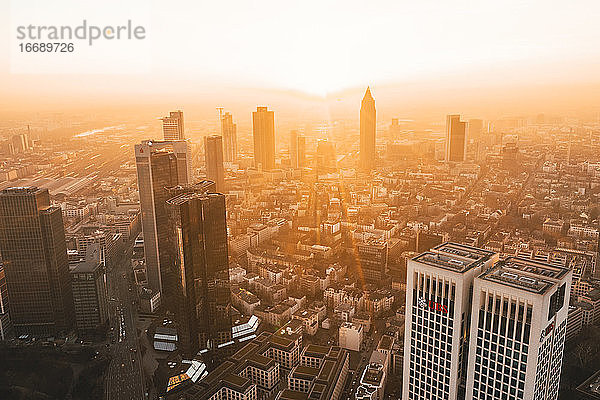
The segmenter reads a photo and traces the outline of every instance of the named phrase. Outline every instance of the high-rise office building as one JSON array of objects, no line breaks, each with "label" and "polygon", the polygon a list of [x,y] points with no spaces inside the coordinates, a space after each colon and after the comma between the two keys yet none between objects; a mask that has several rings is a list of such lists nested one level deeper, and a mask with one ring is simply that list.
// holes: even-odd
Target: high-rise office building
[{"label": "high-rise office building", "polygon": [[398,118],[392,118],[391,124],[390,125],[388,129],[388,132],[391,139],[397,139],[401,132],[401,129]]},{"label": "high-rise office building", "polygon": [[289,156],[290,154],[290,166],[293,168],[298,168],[298,131],[296,130],[291,130],[290,133]]},{"label": "high-rise office building", "polygon": [[93,244],[88,246],[88,251],[86,255],[86,259],[71,266],[70,271],[74,305],[76,327],[79,332],[90,332],[95,330],[107,321],[108,317],[107,293],[105,268],[100,256],[101,249],[99,244]]},{"label": "high-rise office building", "polygon": [[290,145],[289,149],[290,155],[291,167],[295,169],[302,168],[305,166],[306,152],[306,139],[303,135],[299,135],[295,129],[290,132]]},{"label": "high-rise office building", "polygon": [[321,140],[318,140],[317,145],[316,155],[317,163],[317,167],[321,170],[327,170],[331,171],[336,169],[337,162],[336,155],[335,144],[325,139]]},{"label": "high-rise office building", "polygon": [[10,320],[16,334],[46,335],[68,330],[73,326],[73,305],[64,228],[61,209],[51,205],[48,190],[34,187],[7,188],[0,193],[0,251],[3,261],[10,303]]},{"label": "high-rise office building", "polygon": [[483,120],[479,119],[470,119],[468,122],[468,138],[471,139],[477,139],[481,137],[484,133],[484,127]]},{"label": "high-rise office building", "polygon": [[28,138],[26,134],[17,134],[12,136],[12,143],[14,150],[14,152],[19,153],[23,152],[27,150],[28,150],[29,146]]},{"label": "high-rise office building", "polygon": [[236,162],[238,153],[237,140],[237,125],[233,123],[232,115],[227,111],[221,118],[221,134],[223,138],[224,152],[224,160],[227,162]]},{"label": "high-rise office building", "polygon": [[168,225],[171,261],[178,273],[176,298],[178,302],[176,311],[180,332],[180,345],[185,352],[192,355],[200,349],[217,350],[220,345],[231,340],[231,297],[230,293],[225,195],[208,192],[213,186],[211,181],[206,185],[180,189],[182,193],[168,200],[169,213],[170,217]]},{"label": "high-rise office building", "polygon": [[407,261],[406,317],[405,322],[403,381],[403,400],[453,400],[464,398],[466,367],[469,345],[469,334],[471,308],[470,299],[473,281],[475,277],[492,266],[499,257],[496,253],[489,251],[455,243],[444,243]]},{"label": "high-rise office building", "polygon": [[253,121],[254,158],[254,167],[266,170],[274,169],[275,165],[275,141],[274,118],[274,111],[268,111],[267,107],[257,107],[256,111],[252,113]]},{"label": "high-rise office building", "polygon": [[568,311],[572,273],[569,269],[527,259],[509,258],[499,262],[474,280],[472,314],[466,399],[510,400],[556,400],[558,396]]},{"label": "high-rise office building", "polygon": [[10,323],[10,319],[8,307],[9,307],[8,290],[7,286],[5,273],[3,265],[0,260],[0,340],[8,340],[12,335],[12,328]]},{"label": "high-rise office building", "polygon": [[360,114],[360,166],[363,171],[370,171],[375,167],[376,145],[376,113],[375,102],[371,94],[370,88],[367,89],[361,103]]},{"label": "high-rise office building", "polygon": [[448,115],[446,123],[446,132],[445,155],[445,161],[460,162],[465,161],[466,145],[466,122],[460,121],[460,115]]},{"label": "high-rise office building", "polygon": [[170,115],[161,119],[163,123],[163,137],[165,141],[172,141],[183,140],[185,139],[184,128],[183,112],[179,110],[170,112]]},{"label": "high-rise office building", "polygon": [[145,255],[148,285],[155,293],[162,291],[162,275],[161,264],[169,261],[160,258],[160,254],[167,254],[160,251],[165,241],[165,230],[160,228],[166,224],[168,218],[165,207],[165,203],[169,196],[167,188],[179,185],[185,185],[189,183],[189,161],[188,144],[184,141],[164,141],[158,142],[145,141],[135,146],[139,197],[140,201],[142,230],[144,237],[144,251]]},{"label": "high-rise office building", "polygon": [[221,193],[224,192],[225,187],[223,159],[223,144],[221,136],[214,135],[204,136],[205,162],[206,174],[208,179],[216,183],[216,191]]},{"label": "high-rise office building", "polygon": [[388,251],[387,241],[380,239],[370,239],[356,244],[358,258],[362,279],[367,283],[380,283],[385,278],[387,273]]},{"label": "high-rise office building", "polygon": [[298,168],[302,168],[306,166],[306,136],[302,135],[297,137],[297,152]]}]

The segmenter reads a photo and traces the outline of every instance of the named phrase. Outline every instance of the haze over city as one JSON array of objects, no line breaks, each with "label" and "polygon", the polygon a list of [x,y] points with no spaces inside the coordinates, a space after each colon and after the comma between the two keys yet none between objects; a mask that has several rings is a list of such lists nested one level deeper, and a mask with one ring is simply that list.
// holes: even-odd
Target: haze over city
[{"label": "haze over city", "polygon": [[600,35],[600,3],[596,1],[322,1],[184,1],[106,0],[97,4],[72,0],[0,0],[0,195],[0,399],[147,400],[589,400],[600,399]]}]

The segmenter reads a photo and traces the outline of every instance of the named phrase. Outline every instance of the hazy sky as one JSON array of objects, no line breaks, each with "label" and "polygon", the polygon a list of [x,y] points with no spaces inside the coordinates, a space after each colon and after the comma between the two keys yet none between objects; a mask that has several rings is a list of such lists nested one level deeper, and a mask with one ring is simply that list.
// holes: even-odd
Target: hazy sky
[{"label": "hazy sky", "polygon": [[[472,86],[543,85],[596,84],[600,82],[600,0],[557,1],[549,0],[505,1],[428,0],[358,1],[351,0],[257,1],[242,0],[196,1],[122,1],[83,2],[79,0],[15,0],[9,5],[8,0],[0,0],[2,34],[0,38],[0,104],[8,107],[7,98],[22,99],[32,96],[51,99],[60,91],[64,97],[89,95],[90,91],[99,95],[129,95],[136,93],[177,95],[201,88],[263,88],[294,91],[319,96],[368,85],[380,86],[417,82],[445,82],[448,87]],[[137,69],[140,58],[122,59],[112,54],[114,47],[97,45],[94,55],[104,55],[106,74],[90,67],[84,74],[11,74],[11,56],[15,49],[15,25],[26,24],[22,17],[31,12],[37,24],[80,23],[83,16],[97,25],[117,23],[130,18],[147,26],[147,39],[143,44],[144,68]],[[58,61],[67,70],[78,62],[65,57]],[[32,71],[46,64],[41,60],[33,64]],[[36,12],[31,11],[30,3],[35,3]]]}]

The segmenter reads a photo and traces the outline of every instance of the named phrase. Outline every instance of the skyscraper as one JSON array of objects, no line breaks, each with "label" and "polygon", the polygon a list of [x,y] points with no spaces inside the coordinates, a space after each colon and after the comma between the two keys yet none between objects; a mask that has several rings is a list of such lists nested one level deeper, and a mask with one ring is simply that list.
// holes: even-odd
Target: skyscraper
[{"label": "skyscraper", "polygon": [[237,125],[233,123],[232,115],[228,111],[221,118],[221,134],[223,138],[224,144],[224,160],[227,162],[235,162],[237,159],[238,150],[237,145]]},{"label": "skyscraper", "polygon": [[80,333],[93,331],[106,322],[108,317],[107,293],[105,268],[100,255],[101,249],[99,244],[90,244],[87,250],[86,259],[72,266],[70,270],[71,281],[74,303],[75,320],[77,329]]},{"label": "skyscraper", "polygon": [[362,100],[360,111],[360,168],[365,171],[369,172],[374,168],[375,163],[376,123],[376,113],[375,102],[371,94],[370,88],[368,87]]},{"label": "skyscraper", "polygon": [[180,344],[186,353],[193,355],[200,349],[216,350],[218,346],[231,340],[231,318],[230,314],[231,300],[230,294],[227,237],[225,198],[222,194],[208,193],[212,185],[208,180],[209,185],[202,185],[187,189],[183,188],[182,193],[168,200],[170,218],[168,228],[170,235],[170,252],[175,270],[179,271],[176,297],[178,302],[176,315],[181,332]]},{"label": "skyscraper", "polygon": [[70,329],[73,325],[74,314],[62,213],[60,207],[51,206],[48,190],[34,187],[7,188],[0,193],[0,251],[2,255],[10,303],[10,317],[12,326],[17,334],[53,334]]},{"label": "skyscraper", "polygon": [[497,263],[494,267],[475,278],[473,288],[472,322],[471,327],[466,398],[495,400],[508,399],[556,400],[558,395],[568,311],[572,273],[569,269],[531,260],[511,257]]},{"label": "skyscraper", "polygon": [[179,185],[185,185],[189,183],[189,159],[187,141],[164,141],[160,142],[144,141],[135,146],[139,196],[140,200],[142,230],[144,237],[144,249],[148,282],[148,286],[155,292],[162,292],[162,274],[161,265],[163,261],[168,263],[158,255],[167,253],[159,251],[165,242],[165,230],[160,228],[166,224],[168,218],[165,208],[165,201],[170,197],[167,188]]},{"label": "skyscraper", "polygon": [[401,129],[398,118],[392,118],[392,120],[391,124],[388,129],[388,132],[391,139],[397,139],[401,132]]},{"label": "skyscraper", "polygon": [[28,143],[28,139],[26,134],[17,134],[12,136],[12,142],[14,150],[17,153],[21,153],[25,151],[29,148]]},{"label": "skyscraper", "polygon": [[306,143],[304,135],[299,135],[295,129],[290,132],[290,155],[291,167],[295,169],[299,168],[303,168],[305,166],[306,150]]},{"label": "skyscraper", "polygon": [[476,139],[480,138],[483,134],[484,133],[484,129],[483,120],[479,119],[470,119],[468,122],[468,137],[471,139]]},{"label": "skyscraper", "polygon": [[446,136],[445,157],[445,161],[460,162],[465,161],[466,145],[466,122],[460,121],[460,115],[448,115],[446,125]]},{"label": "skyscraper", "polygon": [[[469,346],[469,334],[471,306],[470,302],[471,290],[474,277],[491,267],[498,258],[497,254],[489,251],[455,243],[444,243],[409,260],[407,266],[406,314],[405,324],[403,382],[403,400],[454,400],[464,397],[464,389],[466,380],[466,365]],[[463,396],[459,397],[459,391]]]},{"label": "skyscraper", "polygon": [[290,133],[290,143],[289,147],[290,161],[291,167],[295,169],[298,168],[298,134],[297,130],[291,130]]},{"label": "skyscraper", "polygon": [[253,121],[254,156],[254,166],[257,168],[261,167],[264,170],[270,170],[275,168],[275,143],[274,120],[274,111],[268,111],[267,107],[257,107],[256,111],[252,113]]},{"label": "skyscraper", "polygon": [[6,278],[4,268],[2,263],[0,261],[0,340],[8,340],[12,335],[12,329],[10,321],[9,311],[8,290],[6,282]]},{"label": "skyscraper", "polygon": [[304,168],[306,165],[306,137],[302,135],[297,137],[297,158],[298,168]]},{"label": "skyscraper", "polygon": [[317,167],[321,170],[325,170],[332,171],[336,169],[337,161],[336,155],[335,144],[325,139],[321,140],[318,140],[317,145],[316,155],[317,163]]},{"label": "skyscraper", "polygon": [[225,190],[223,158],[223,145],[221,136],[211,135],[211,136],[204,136],[205,160],[206,174],[208,179],[216,183],[216,191],[221,193]]},{"label": "skyscraper", "polygon": [[358,259],[363,280],[368,283],[381,283],[385,278],[387,273],[388,259],[388,247],[385,240],[375,239],[370,239],[364,242],[360,242],[356,244],[356,248]]},{"label": "skyscraper", "polygon": [[170,112],[170,115],[161,119],[163,123],[163,137],[165,141],[185,140],[184,127],[183,112],[179,110]]}]

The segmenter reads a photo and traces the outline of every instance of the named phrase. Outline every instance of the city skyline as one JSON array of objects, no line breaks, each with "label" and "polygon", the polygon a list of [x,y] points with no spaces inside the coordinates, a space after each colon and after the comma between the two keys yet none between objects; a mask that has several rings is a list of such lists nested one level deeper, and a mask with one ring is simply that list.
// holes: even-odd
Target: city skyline
[{"label": "city skyline", "polygon": [[5,0],[0,8],[0,98],[0,394],[1,400],[600,400],[600,46],[600,2],[588,0],[565,3],[544,0],[491,2],[382,0],[378,1],[185,1],[109,0],[96,4],[72,0]]}]

